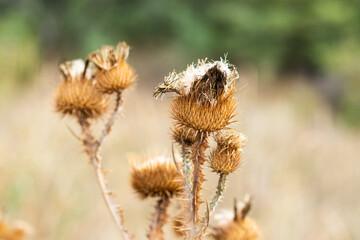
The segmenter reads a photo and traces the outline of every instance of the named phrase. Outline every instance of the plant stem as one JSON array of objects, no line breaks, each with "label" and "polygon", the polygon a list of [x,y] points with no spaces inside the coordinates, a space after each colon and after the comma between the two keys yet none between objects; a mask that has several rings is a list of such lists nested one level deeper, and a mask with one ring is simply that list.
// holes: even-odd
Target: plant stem
[{"label": "plant stem", "polygon": [[[213,197],[209,207],[209,216],[211,216],[211,215],[215,209],[215,208],[217,204],[221,198],[225,189],[226,181],[227,174],[225,174],[221,173],[219,177],[217,188],[217,190],[214,196]],[[200,227],[199,228],[198,232],[202,231],[203,226],[207,218],[207,214],[204,214],[206,215],[202,218]]]},{"label": "plant stem", "polygon": [[195,238],[196,234],[196,230],[199,222],[198,212],[201,201],[200,191],[202,183],[203,183],[204,179],[202,171],[202,168],[201,168],[205,161],[204,151],[206,150],[207,146],[207,134],[202,132],[198,132],[196,137],[196,141],[192,147],[191,159],[193,163],[194,167],[193,172],[193,179],[191,197],[191,202],[192,206],[190,220],[191,218],[191,238]]},{"label": "plant stem", "polygon": [[163,230],[162,229],[167,220],[167,209],[170,203],[170,199],[168,195],[163,195],[158,201],[155,207],[155,213],[154,213],[152,222],[148,233],[147,236],[149,240],[164,240],[163,234]]},{"label": "plant stem", "polygon": [[184,144],[182,144],[182,152],[183,166],[183,170],[185,181],[185,188],[187,196],[189,200],[188,211],[190,212],[188,213],[189,219],[188,218],[189,222],[191,220],[190,216],[191,216],[192,203],[191,192],[192,188],[191,175],[193,168],[190,158],[191,152],[190,147],[189,147]]},{"label": "plant stem", "polygon": [[79,118],[79,123],[81,127],[84,136],[83,143],[85,147],[85,150],[90,159],[91,163],[95,169],[96,174],[98,183],[104,200],[109,211],[117,227],[125,240],[132,240],[132,235],[125,229],[124,224],[122,213],[120,209],[113,203],[111,198],[109,194],[111,192],[107,188],[104,173],[102,166],[102,160],[98,152],[99,148],[99,141],[96,141],[90,129],[90,125],[86,118]]},{"label": "plant stem", "polygon": [[114,123],[122,109],[121,100],[121,93],[119,90],[116,94],[115,107],[113,112],[107,123],[106,122],[105,127],[100,136],[98,141],[97,142],[98,148],[101,145],[107,135],[109,134]]}]

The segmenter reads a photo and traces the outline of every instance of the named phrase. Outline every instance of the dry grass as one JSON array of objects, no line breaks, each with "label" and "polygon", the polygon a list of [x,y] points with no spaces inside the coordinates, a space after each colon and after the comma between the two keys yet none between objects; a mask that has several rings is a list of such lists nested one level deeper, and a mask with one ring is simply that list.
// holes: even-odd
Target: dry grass
[{"label": "dry grass", "polygon": [[[250,215],[258,221],[267,239],[288,240],[313,239],[324,240],[330,239],[343,240],[360,238],[360,231],[357,227],[360,221],[360,184],[359,153],[360,139],[359,132],[349,130],[333,121],[330,113],[317,95],[303,85],[295,85],[264,95],[254,88],[253,78],[249,76],[249,86],[238,94],[240,101],[239,109],[244,110],[240,117],[242,124],[235,125],[249,137],[243,165],[238,173],[230,177],[224,200],[218,208],[231,208],[234,196],[240,198],[247,192],[254,196],[253,209]],[[46,65],[38,83],[20,96],[0,104],[0,193],[1,205],[10,219],[22,219],[30,223],[35,230],[32,239],[43,240],[68,239],[117,239],[119,235],[106,210],[96,185],[96,180],[86,157],[80,150],[81,146],[66,128],[66,123],[78,133],[72,121],[60,121],[49,95],[56,83],[57,71]],[[129,184],[129,166],[126,155],[130,152],[145,152],[162,153],[166,148],[171,153],[168,106],[167,99],[161,104],[152,98],[152,90],[140,86],[146,72],[139,72],[139,87],[126,93],[125,112],[113,129],[112,134],[105,140],[103,150],[106,168],[111,168],[114,173],[108,176],[111,188],[121,191],[118,200],[126,210],[125,215],[129,229],[137,235],[139,239],[144,239],[149,216],[154,202],[137,200]],[[212,178],[204,185],[215,186],[216,175]],[[208,191],[208,199],[213,195]]]}]

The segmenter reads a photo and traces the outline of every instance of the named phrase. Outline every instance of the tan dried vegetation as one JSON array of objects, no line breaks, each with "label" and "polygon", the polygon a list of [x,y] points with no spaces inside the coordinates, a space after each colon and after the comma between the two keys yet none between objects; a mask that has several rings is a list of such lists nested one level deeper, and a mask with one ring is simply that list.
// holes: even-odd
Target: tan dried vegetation
[{"label": "tan dried vegetation", "polygon": [[[148,239],[165,239],[163,227],[168,221],[168,207],[173,200],[181,203],[181,216],[172,216],[176,224],[175,231],[185,239],[203,239],[207,232],[210,218],[225,189],[226,177],[240,167],[243,151],[246,141],[245,136],[231,128],[237,102],[235,95],[238,75],[237,69],[222,58],[220,61],[199,60],[197,64],[192,64],[184,71],[180,73],[173,72],[154,90],[154,96],[158,97],[166,93],[173,92],[170,110],[173,121],[171,131],[174,142],[180,146],[181,162],[173,154],[172,158],[161,156],[157,157],[137,158],[131,160],[130,178],[131,186],[141,199],[153,198],[157,200],[147,235]],[[122,92],[134,84],[137,77],[134,69],[128,64],[129,46],[123,42],[116,47],[106,46],[88,55],[88,59],[62,63],[59,68],[63,79],[56,91],[55,101],[57,113],[67,115],[76,119],[82,132],[80,139],[95,171],[102,195],[111,215],[123,238],[129,240],[135,237],[125,229],[122,211],[113,201],[112,191],[108,189],[100,151],[104,138],[109,134],[114,123],[122,108]],[[213,225],[209,234],[216,239],[230,239],[249,240],[258,239],[258,229],[253,221],[235,211],[235,219],[222,226]],[[205,179],[203,170],[206,162],[211,169],[219,175],[219,181],[213,197],[209,204],[202,199],[202,186]],[[110,115],[98,137],[92,132],[93,124],[100,124],[94,119],[103,118]],[[216,146],[207,154],[209,138],[214,138]],[[111,112],[109,107],[115,106]]]}]

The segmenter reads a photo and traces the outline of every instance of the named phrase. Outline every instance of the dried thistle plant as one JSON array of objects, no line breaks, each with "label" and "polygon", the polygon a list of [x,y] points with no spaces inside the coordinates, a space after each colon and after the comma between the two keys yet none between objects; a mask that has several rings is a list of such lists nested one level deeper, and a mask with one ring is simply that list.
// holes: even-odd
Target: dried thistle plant
[{"label": "dried thistle plant", "polygon": [[234,212],[229,214],[220,214],[214,217],[218,219],[217,224],[213,227],[211,235],[216,240],[257,240],[261,238],[259,227],[255,221],[247,216],[248,213],[251,207],[251,198],[247,195],[243,201],[237,202],[235,200],[234,208]]},{"label": "dried thistle plant", "polygon": [[[189,65],[186,70],[180,73],[173,72],[154,90],[154,96],[158,97],[169,92],[176,93],[172,98],[170,112],[174,122],[171,128],[173,140],[181,146],[182,156],[182,166],[181,172],[183,187],[183,204],[185,210],[183,216],[175,220],[175,224],[185,239],[200,239],[204,236],[211,214],[214,210],[224,191],[226,182],[226,177],[238,169],[242,160],[242,149],[245,145],[247,139],[244,135],[233,130],[229,130],[229,125],[234,122],[235,111],[237,104],[235,82],[238,77],[238,71],[225,60],[211,62],[200,59],[197,64]],[[216,192],[209,205],[207,204],[204,216],[200,217],[199,210],[202,202],[201,191],[204,180],[203,168],[206,161],[214,172],[220,174]],[[217,145],[211,152],[209,157],[205,152],[208,147],[208,139],[213,135]]]},{"label": "dried thistle plant", "polygon": [[154,240],[159,239],[164,239],[162,229],[167,221],[167,209],[170,203],[170,199],[181,192],[182,187],[179,181],[179,173],[171,159],[163,157],[156,157],[158,158],[148,159],[144,161],[133,160],[131,163],[132,167],[130,175],[132,187],[142,199],[150,197],[158,199],[153,216],[153,219],[147,235],[149,239]]},{"label": "dried thistle plant", "polygon": [[[86,153],[95,170],[98,182],[106,205],[113,219],[121,233],[124,239],[128,240],[132,239],[132,235],[125,229],[122,211],[118,206],[114,204],[111,195],[112,191],[108,189],[105,178],[105,170],[103,167],[103,161],[99,152],[101,146],[105,138],[110,132],[113,125],[122,108],[122,92],[134,83],[136,76],[135,72],[131,66],[126,62],[129,52],[129,46],[125,43],[119,43],[116,49],[112,47],[103,47],[101,52],[97,51],[90,54],[87,60],[77,60],[60,64],[60,70],[63,77],[62,82],[56,90],[55,99],[57,112],[63,115],[68,115],[76,118],[80,126],[82,134],[81,139]],[[108,111],[110,105],[111,95],[115,95],[114,104],[114,108],[99,137],[95,137],[91,129],[95,119],[105,116]]]},{"label": "dried thistle plant", "polygon": [[[180,73],[173,72],[154,90],[154,96],[158,97],[169,92],[175,93],[172,97],[170,112],[174,121],[171,127],[171,134],[173,141],[181,147],[181,162],[176,161],[173,148],[173,160],[165,157],[148,158],[144,160],[135,159],[131,161],[130,179],[131,185],[141,199],[153,198],[157,200],[147,236],[151,240],[165,240],[163,228],[168,220],[168,208],[172,199],[178,199],[182,204],[182,213],[173,220],[176,230],[187,240],[198,240],[204,237],[209,224],[210,217],[223,194],[225,188],[227,176],[237,170],[241,165],[243,151],[247,138],[242,134],[230,128],[230,124],[234,122],[235,111],[237,104],[235,83],[238,76],[237,69],[222,58],[220,61],[213,61],[199,60],[197,64],[192,64],[184,71]],[[107,207],[123,238],[127,240],[133,239],[133,235],[125,229],[121,208],[114,204],[105,180],[105,171],[99,150],[105,138],[109,133],[122,107],[122,92],[134,84],[137,77],[135,71],[127,62],[130,47],[124,42],[118,44],[116,48],[109,46],[104,46],[98,51],[91,53],[86,60],[78,60],[61,64],[62,82],[57,89],[55,99],[57,112],[64,116],[70,116],[76,119],[81,129],[81,140],[87,155],[95,170],[98,182]],[[214,227],[212,235],[215,239],[230,239],[251,240],[258,239],[257,225],[245,217],[251,205],[246,203],[239,213],[236,206],[235,217],[225,225]],[[200,211],[203,201],[201,193],[205,179],[203,171],[206,161],[211,169],[219,175],[218,184],[211,202],[206,204],[205,212],[202,217]],[[101,118],[108,114],[110,105],[115,105],[108,120],[104,125],[100,136],[96,137],[91,129],[96,119]],[[217,145],[207,152],[209,138],[214,138]]]}]

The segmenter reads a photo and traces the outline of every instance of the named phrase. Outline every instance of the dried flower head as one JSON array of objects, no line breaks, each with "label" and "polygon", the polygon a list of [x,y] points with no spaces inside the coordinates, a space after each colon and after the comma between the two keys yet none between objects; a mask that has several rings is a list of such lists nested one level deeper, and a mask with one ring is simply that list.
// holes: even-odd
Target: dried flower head
[{"label": "dried flower head", "polygon": [[118,44],[116,49],[110,46],[106,46],[102,47],[101,51],[96,51],[90,54],[89,57],[90,61],[94,63],[98,68],[98,70],[95,76],[98,82],[99,87],[103,92],[110,93],[121,91],[131,86],[135,81],[137,77],[135,71],[126,61],[128,57],[130,48],[124,41]]},{"label": "dried flower head", "polygon": [[55,103],[56,101],[56,111],[64,115],[69,115],[81,118],[97,118],[103,115],[107,111],[109,104],[109,97],[101,93],[96,86],[96,81],[91,78],[91,73],[87,70],[86,65],[83,60],[76,60],[60,64],[59,68],[62,74],[63,78],[62,82],[56,90]]},{"label": "dried flower head", "polygon": [[174,98],[171,104],[171,114],[174,120],[176,120],[176,124],[183,125],[200,131],[207,132],[217,131],[226,128],[229,124],[234,122],[230,120],[235,116],[234,112],[236,108],[237,102],[235,97],[221,97],[215,102],[205,102],[200,104],[198,101],[198,94],[183,96],[179,96]]},{"label": "dried flower head", "polygon": [[171,106],[171,113],[177,124],[189,127],[199,131],[206,132],[218,131],[227,127],[230,123],[237,105],[235,95],[235,81],[238,77],[238,72],[228,62],[224,60],[213,62],[208,62],[202,60],[196,65],[191,65],[183,72],[179,74],[171,73],[155,90],[154,95],[158,96],[167,92],[173,92],[177,93],[173,98]]},{"label": "dried flower head", "polygon": [[170,196],[170,197],[180,192],[182,187],[179,179],[179,174],[174,164],[171,159],[163,157],[159,157],[141,161],[131,161],[131,166],[132,166],[130,175],[131,179],[131,184],[133,188],[142,198],[162,196],[165,195]]},{"label": "dried flower head", "polygon": [[179,125],[176,125],[171,128],[172,136],[173,140],[178,143],[182,145],[183,144],[186,146],[190,146],[195,142],[197,133],[194,129],[181,125],[177,124]]},{"label": "dried flower head", "polygon": [[248,195],[244,202],[236,202],[235,205],[234,212],[224,212],[216,215],[215,218],[216,225],[213,228],[213,232],[212,234],[215,240],[257,240],[261,239],[261,233],[259,228],[256,222],[247,216],[248,211],[250,210],[250,199]]},{"label": "dried flower head", "polygon": [[28,223],[21,221],[16,222],[16,223],[11,226],[8,225],[2,218],[0,212],[0,239],[3,240],[24,240],[27,236],[31,234],[32,230],[32,228]]},{"label": "dried flower head", "polygon": [[215,139],[217,146],[211,153],[209,163],[210,161],[210,166],[214,172],[225,174],[229,174],[233,172],[238,169],[241,163],[243,150],[242,149],[245,145],[247,138],[243,134],[238,132],[234,130],[230,130],[228,131],[223,131],[219,132],[215,135]]}]

